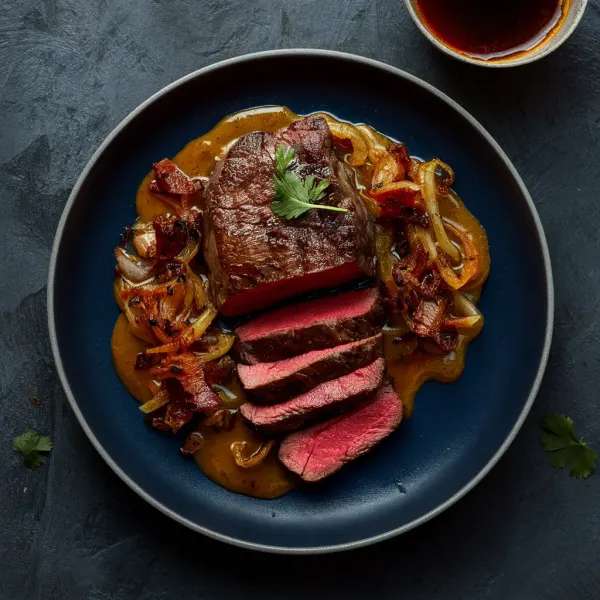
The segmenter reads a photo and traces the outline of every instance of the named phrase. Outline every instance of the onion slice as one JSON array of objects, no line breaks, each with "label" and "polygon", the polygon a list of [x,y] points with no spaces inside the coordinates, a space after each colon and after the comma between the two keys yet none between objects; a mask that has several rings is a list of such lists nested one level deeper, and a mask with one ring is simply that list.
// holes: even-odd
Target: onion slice
[{"label": "onion slice", "polygon": [[185,347],[189,346],[197,340],[203,335],[217,315],[215,308],[209,305],[201,315],[196,320],[196,321],[182,332],[179,337],[180,344]]},{"label": "onion slice", "polygon": [[331,116],[323,113],[318,113],[327,121],[330,130],[333,136],[344,139],[348,139],[352,142],[353,150],[346,160],[352,166],[360,166],[366,164],[369,154],[369,147],[362,132],[356,127],[348,123],[340,122],[335,121]]},{"label": "onion slice", "polygon": [[224,332],[220,332],[217,337],[217,341],[211,349],[204,353],[194,352],[197,357],[204,362],[208,362],[222,357],[230,351],[235,341],[235,336],[229,333]]},{"label": "onion slice", "polygon": [[154,262],[140,259],[128,253],[121,247],[115,248],[115,256],[119,271],[126,280],[133,283],[140,283],[146,281],[152,276],[154,268]]},{"label": "onion slice", "polygon": [[156,410],[169,403],[170,399],[168,392],[165,390],[161,390],[155,397],[150,400],[139,407],[139,410],[146,414],[153,412]]},{"label": "onion slice", "polygon": [[245,457],[244,450],[248,444],[244,441],[238,441],[231,443],[231,449],[237,466],[244,468],[250,468],[258,465],[266,458],[274,444],[274,440],[269,440],[269,441],[262,443],[257,450],[248,456]]},{"label": "onion slice", "polygon": [[440,215],[437,194],[435,176],[435,170],[437,165],[435,161],[430,161],[422,165],[419,170],[419,177],[421,189],[427,212],[431,221],[433,227],[437,242],[441,249],[456,263],[460,262],[461,256],[457,247],[451,242],[445,229],[444,224]]},{"label": "onion slice", "polygon": [[439,253],[435,260],[437,266],[441,276],[448,285],[454,289],[460,289],[473,280],[477,274],[479,267],[478,253],[472,240],[467,232],[446,221],[445,226],[455,237],[459,239],[462,250],[463,258],[462,264],[459,269],[449,263],[450,261],[446,255]]}]

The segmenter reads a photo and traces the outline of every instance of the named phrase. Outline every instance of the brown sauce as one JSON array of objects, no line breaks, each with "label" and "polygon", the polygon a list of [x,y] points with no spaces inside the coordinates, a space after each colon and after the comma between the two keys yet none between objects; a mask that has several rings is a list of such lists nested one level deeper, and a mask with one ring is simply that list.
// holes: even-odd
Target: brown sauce
[{"label": "brown sauce", "polygon": [[569,0],[416,0],[416,7],[422,19],[434,36],[447,46],[470,57],[485,60],[500,60],[517,55],[525,54],[551,38],[563,23],[571,1]]},{"label": "brown sauce", "polygon": [[[247,469],[237,467],[230,448],[233,442],[246,442],[249,454],[259,447],[262,439],[240,419],[236,417],[234,427],[229,431],[217,431],[211,427],[199,425],[204,440],[201,449],[195,456],[195,461],[206,476],[218,484],[231,491],[261,498],[274,498],[284,494],[297,485],[298,479],[283,467],[277,458],[276,449],[258,466]],[[172,159],[189,176],[207,176],[211,174],[216,161],[223,158],[236,139],[252,131],[260,130],[274,132],[288,125],[299,117],[285,107],[265,107],[241,112],[227,117],[205,135],[191,142]],[[476,332],[469,338],[461,336],[458,348],[453,354],[439,357],[418,352],[402,357],[402,348],[393,342],[392,336],[386,334],[384,348],[389,373],[392,377],[397,391],[405,404],[408,416],[412,410],[415,394],[425,381],[432,379],[443,382],[455,381],[463,371],[467,345]],[[121,315],[116,322],[112,338],[112,353],[117,374],[129,392],[141,403],[151,399],[147,385],[151,378],[148,372],[134,369],[137,354],[148,347],[132,334],[125,316]],[[481,258],[483,281],[489,270],[489,251],[484,230],[459,199],[440,201],[440,214],[470,233]],[[146,221],[173,210],[173,207],[149,191],[149,183],[154,174],[149,173],[141,183],[137,193],[136,210],[141,220]],[[235,378],[220,395],[226,408],[235,409],[245,402],[245,395]],[[363,127],[363,131],[385,148],[389,140],[371,128]],[[357,180],[359,184],[368,182],[373,170],[366,166],[358,169]],[[468,290],[474,301],[478,298],[481,286]]]}]

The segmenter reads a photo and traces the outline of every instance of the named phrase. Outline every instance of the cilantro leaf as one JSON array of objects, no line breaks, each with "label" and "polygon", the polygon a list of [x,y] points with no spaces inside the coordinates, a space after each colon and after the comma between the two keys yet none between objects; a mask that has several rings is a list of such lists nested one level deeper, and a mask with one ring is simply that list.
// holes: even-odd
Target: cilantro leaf
[{"label": "cilantro leaf", "polygon": [[326,179],[315,184],[314,177],[311,175],[302,180],[297,174],[287,170],[295,157],[295,150],[290,147],[286,148],[279,146],[275,153],[275,171],[274,175],[275,191],[275,199],[270,205],[275,214],[288,220],[299,217],[309,210],[317,208],[340,212],[348,212],[347,208],[316,204],[325,196],[325,191],[331,182]]},{"label": "cilantro leaf", "polygon": [[588,477],[595,471],[596,455],[592,450],[588,448],[586,443],[579,439],[575,432],[573,422],[570,418],[563,415],[549,414],[542,419],[542,426],[543,432],[540,438],[540,442],[548,454],[550,465],[557,468],[562,468],[571,465],[570,477],[584,479]]},{"label": "cilantro leaf", "polygon": [[31,429],[28,429],[26,432],[18,436],[13,439],[13,449],[19,452],[23,455],[25,465],[34,470],[44,464],[45,459],[41,452],[51,452],[53,445],[52,440],[50,436],[41,436]]}]

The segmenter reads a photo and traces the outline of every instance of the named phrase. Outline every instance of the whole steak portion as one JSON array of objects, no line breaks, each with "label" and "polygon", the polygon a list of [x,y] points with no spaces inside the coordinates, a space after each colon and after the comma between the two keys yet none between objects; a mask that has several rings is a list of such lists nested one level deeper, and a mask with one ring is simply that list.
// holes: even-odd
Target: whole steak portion
[{"label": "whole steak portion", "polygon": [[[374,269],[374,226],[354,185],[352,171],[337,159],[332,149],[332,138],[326,121],[321,117],[309,117],[294,123],[287,129],[277,134],[254,132],[240,138],[214,170],[205,192],[205,258],[209,268],[217,307],[226,316],[242,315],[267,307],[287,298],[322,288],[331,288],[358,278],[372,276]],[[310,210],[298,218],[288,221],[272,213],[270,205],[274,198],[274,157],[276,148],[281,145],[294,147],[297,159],[292,167],[302,178],[312,174],[316,180],[329,178],[331,182],[321,203],[347,208],[349,212],[343,213],[324,210]]]}]

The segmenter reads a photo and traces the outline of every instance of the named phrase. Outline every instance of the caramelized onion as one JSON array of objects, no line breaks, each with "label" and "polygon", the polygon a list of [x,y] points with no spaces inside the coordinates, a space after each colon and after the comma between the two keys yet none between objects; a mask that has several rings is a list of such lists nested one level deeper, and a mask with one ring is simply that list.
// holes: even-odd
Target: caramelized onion
[{"label": "caramelized onion", "polygon": [[231,444],[231,449],[237,466],[244,468],[250,468],[258,465],[267,457],[274,444],[274,440],[270,440],[266,442],[263,442],[255,452],[248,456],[243,455],[248,442],[243,441],[236,441]]},{"label": "caramelized onion", "polygon": [[202,426],[209,426],[218,431],[230,431],[234,427],[237,411],[223,408],[215,411],[202,422]]},{"label": "caramelized onion", "polygon": [[[124,312],[129,324],[132,333],[139,339],[150,344],[154,344],[156,341],[151,331],[147,325],[145,319],[141,318],[139,323],[129,303],[127,302],[124,306]],[[142,320],[143,319],[144,325],[141,324]]]},{"label": "caramelized onion", "polygon": [[454,304],[456,308],[466,316],[477,316],[483,318],[482,314],[476,306],[465,294],[458,292],[453,293]]},{"label": "caramelized onion", "polygon": [[369,214],[376,218],[381,217],[381,208],[377,202],[373,198],[366,194],[361,190],[359,190],[359,193],[367,210]]},{"label": "caramelized onion", "polygon": [[431,221],[437,242],[440,247],[455,263],[459,262],[461,258],[459,250],[454,245],[449,238],[440,215],[437,197],[436,180],[436,169],[438,165],[436,161],[430,161],[420,166],[419,171],[419,181],[427,212]]},{"label": "caramelized onion", "polygon": [[182,332],[179,337],[181,345],[187,347],[189,346],[201,337],[208,328],[217,315],[215,308],[209,305],[205,310],[195,321],[195,322]]},{"label": "caramelized onion", "polygon": [[374,166],[388,154],[386,149],[389,143],[388,139],[377,132],[367,125],[362,124],[355,127],[363,134],[368,146],[368,159]]},{"label": "caramelized onion", "polygon": [[195,257],[199,250],[200,244],[199,239],[191,238],[183,250],[175,258],[175,260],[182,263],[187,264]]},{"label": "caramelized onion", "polygon": [[235,336],[232,334],[224,332],[219,332],[217,335],[217,340],[213,346],[207,351],[202,353],[198,352],[193,353],[200,358],[204,362],[208,362],[222,357],[230,351],[235,341]]},{"label": "caramelized onion", "polygon": [[167,390],[160,390],[155,397],[150,400],[139,407],[139,408],[143,413],[148,414],[155,411],[169,403],[170,397]]},{"label": "caramelized onion", "polygon": [[344,139],[348,139],[352,142],[353,150],[346,160],[352,166],[359,166],[363,165],[367,162],[369,151],[369,147],[362,132],[355,126],[348,123],[335,121],[331,116],[324,113],[317,113],[321,116],[328,122],[329,128],[332,134],[336,137]]},{"label": "caramelized onion", "polygon": [[153,273],[154,263],[151,261],[140,259],[128,253],[121,247],[115,248],[115,256],[119,271],[125,279],[132,283],[141,283],[150,279]]},{"label": "caramelized onion", "polygon": [[186,457],[190,457],[194,456],[197,452],[201,450],[204,444],[204,438],[200,432],[194,431],[189,434],[186,438],[183,446],[180,450],[181,454]]},{"label": "caramelized onion", "polygon": [[387,152],[375,165],[375,167],[371,183],[372,187],[377,187],[375,186],[390,184],[397,180],[400,174],[400,168],[395,158]]},{"label": "caramelized onion", "polygon": [[453,236],[460,240],[463,261],[460,267],[453,266],[446,255],[440,253],[435,260],[441,276],[448,285],[454,289],[459,289],[463,287],[475,277],[478,271],[478,254],[474,244],[469,234],[464,230],[458,228],[449,222],[445,221],[444,225]]},{"label": "caramelized onion", "polygon": [[471,316],[447,319],[444,323],[444,327],[453,327],[459,330],[471,329],[480,323],[482,317],[475,315]]}]

